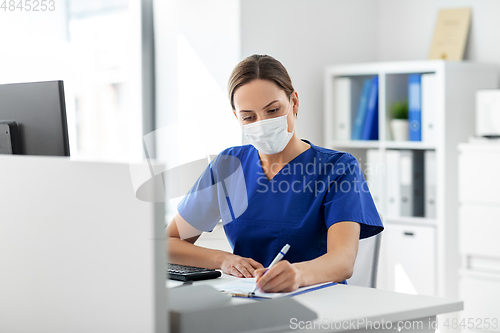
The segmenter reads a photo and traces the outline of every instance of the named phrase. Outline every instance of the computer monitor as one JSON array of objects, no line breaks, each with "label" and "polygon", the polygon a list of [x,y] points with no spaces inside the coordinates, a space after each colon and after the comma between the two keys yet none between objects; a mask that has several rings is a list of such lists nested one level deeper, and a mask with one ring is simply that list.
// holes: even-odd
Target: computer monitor
[{"label": "computer monitor", "polygon": [[[135,164],[74,161],[63,157],[0,155],[0,264],[0,332],[26,332],[77,333],[98,332],[163,333],[167,331],[166,280],[166,248],[164,204],[137,200],[135,189],[138,175],[148,175],[149,164]],[[151,191],[150,199],[154,199],[154,192],[161,193],[152,185],[140,190]]]},{"label": "computer monitor", "polygon": [[[0,145],[5,145],[13,141],[19,140],[19,150],[14,149],[13,153],[29,155],[62,156],[69,156],[70,154],[66,113],[63,81],[40,82],[5,84],[0,85],[0,123],[15,122],[18,127],[18,136],[13,133],[5,133],[9,130],[2,131],[3,136],[12,135],[12,140],[8,137],[4,140],[0,139]],[[0,147],[0,152],[9,152],[8,148]]]}]

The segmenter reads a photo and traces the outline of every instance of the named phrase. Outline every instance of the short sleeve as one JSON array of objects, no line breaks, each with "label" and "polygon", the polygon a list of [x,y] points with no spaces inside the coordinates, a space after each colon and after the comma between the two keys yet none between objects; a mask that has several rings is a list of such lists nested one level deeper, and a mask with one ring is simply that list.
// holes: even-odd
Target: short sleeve
[{"label": "short sleeve", "polygon": [[221,218],[224,224],[228,223],[232,221],[246,210],[248,203],[245,182],[240,160],[236,156],[228,155],[223,150],[207,167],[192,187],[188,193],[177,206],[178,213],[193,227],[199,230],[208,232],[212,231]]},{"label": "short sleeve", "polygon": [[345,221],[351,221],[360,223],[360,239],[373,236],[381,232],[384,228],[381,220],[357,160],[351,154],[345,153],[342,157],[337,160],[333,169],[328,178],[329,186],[324,198],[323,203],[325,223],[327,228],[338,222]]},{"label": "short sleeve", "polygon": [[207,167],[197,180],[190,190],[177,206],[178,213],[193,227],[201,231],[211,231],[213,229],[220,219],[220,212],[218,202],[217,188],[214,181],[211,165],[208,165]]}]

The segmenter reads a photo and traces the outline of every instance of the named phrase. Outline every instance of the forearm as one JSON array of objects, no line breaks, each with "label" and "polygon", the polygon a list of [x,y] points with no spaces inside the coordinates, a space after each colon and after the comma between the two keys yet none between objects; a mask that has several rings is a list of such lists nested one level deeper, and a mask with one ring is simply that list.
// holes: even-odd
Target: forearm
[{"label": "forearm", "polygon": [[340,282],[351,277],[353,270],[353,263],[345,253],[340,249],[337,251],[328,253],[313,260],[296,263],[292,264],[299,270],[300,280],[300,286],[306,286],[314,284],[333,281],[336,282]]},{"label": "forearm", "polygon": [[227,256],[232,255],[224,251],[205,248],[189,243],[191,242],[174,237],[168,237],[168,254],[169,262],[172,263],[201,267],[215,269],[220,269],[223,261]]}]

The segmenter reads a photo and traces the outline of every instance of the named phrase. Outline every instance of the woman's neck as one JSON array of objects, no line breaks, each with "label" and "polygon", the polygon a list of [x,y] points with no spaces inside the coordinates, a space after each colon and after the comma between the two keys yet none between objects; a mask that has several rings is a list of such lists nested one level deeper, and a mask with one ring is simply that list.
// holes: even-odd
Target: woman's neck
[{"label": "woman's neck", "polygon": [[267,155],[259,152],[259,155],[262,166],[266,173],[269,179],[273,177],[281,168],[287,164],[303,152],[310,148],[310,144],[307,143],[301,140],[294,134],[285,148],[282,152],[275,154],[271,155]]}]

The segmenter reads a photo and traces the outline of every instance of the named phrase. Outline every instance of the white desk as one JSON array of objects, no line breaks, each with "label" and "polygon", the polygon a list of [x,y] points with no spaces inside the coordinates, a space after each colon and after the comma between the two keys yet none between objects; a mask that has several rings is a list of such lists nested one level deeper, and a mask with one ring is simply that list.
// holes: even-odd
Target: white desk
[{"label": "white desk", "polygon": [[[463,301],[446,299],[426,296],[411,295],[383,290],[338,284],[334,286],[295,296],[294,299],[313,310],[319,315],[315,323],[318,332],[397,332],[398,321],[403,325],[414,326],[401,329],[401,332],[435,332],[436,315],[443,313],[459,311],[463,309]],[[207,284],[213,286],[237,278],[223,274],[219,279],[195,282],[195,284]],[[310,329],[299,330],[299,322],[291,322],[290,330],[286,332],[311,331]],[[235,304],[239,304],[243,302],[255,302],[255,300],[234,297],[231,301]],[[365,323],[372,322],[372,329],[365,329]],[[305,322],[301,325],[311,325],[315,324]],[[439,323],[440,328],[443,323]]]}]

